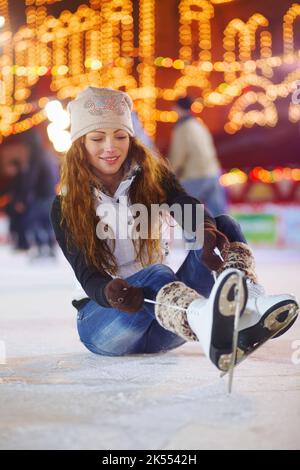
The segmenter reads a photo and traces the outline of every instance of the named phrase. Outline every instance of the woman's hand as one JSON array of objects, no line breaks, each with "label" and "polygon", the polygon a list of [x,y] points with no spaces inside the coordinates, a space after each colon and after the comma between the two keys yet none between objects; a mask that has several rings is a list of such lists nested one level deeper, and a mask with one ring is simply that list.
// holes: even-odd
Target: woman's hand
[{"label": "woman's hand", "polygon": [[129,284],[126,280],[120,278],[116,278],[108,282],[104,289],[104,293],[107,300],[110,305],[114,308],[130,313],[134,313],[138,311],[142,308],[144,300],[144,294],[142,288],[135,287]]},{"label": "woman's hand", "polygon": [[223,263],[222,259],[214,251],[215,248],[218,248],[223,258],[226,259],[227,254],[230,245],[228,240],[226,236],[222,232],[218,231],[214,225],[207,224],[204,228],[204,244],[202,254],[202,260],[205,265],[211,270],[216,271],[222,267]]}]

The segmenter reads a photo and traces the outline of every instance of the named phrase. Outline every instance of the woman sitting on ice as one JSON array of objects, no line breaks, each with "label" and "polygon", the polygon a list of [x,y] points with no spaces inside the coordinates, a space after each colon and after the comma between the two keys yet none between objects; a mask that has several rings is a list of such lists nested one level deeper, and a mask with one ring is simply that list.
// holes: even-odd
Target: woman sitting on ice
[{"label": "woman sitting on ice", "polygon": [[[157,204],[191,206],[193,233],[200,227],[195,227],[196,210],[200,203],[185,192],[163,158],[153,154],[134,137],[131,115],[132,101],[127,93],[107,88],[88,87],[69,104],[72,144],[63,161],[61,178],[62,194],[54,200],[51,217],[57,240],[85,293],[83,299],[72,301],[78,310],[78,330],[80,338],[87,349],[97,354],[111,356],[167,351],[178,347],[188,341],[199,341],[208,358],[220,369],[226,371],[232,359],[235,315],[240,317],[237,341],[237,361],[249,354],[261,343],[286,331],[297,318],[298,304],[292,295],[267,295],[257,279],[252,253],[238,225],[231,217],[224,215],[214,218],[205,210],[202,226],[204,243],[202,248],[188,250],[185,258],[176,272],[168,266],[168,250],[159,237],[150,236],[160,225],[157,220],[150,221],[151,206]],[[133,204],[141,204],[147,209],[148,237],[122,237],[108,224],[103,224],[101,208],[105,207],[118,216],[126,210],[128,217],[123,226],[135,227],[135,219],[130,210]],[[181,226],[187,236],[187,220],[182,219]],[[124,208],[124,196],[128,201]]]}]

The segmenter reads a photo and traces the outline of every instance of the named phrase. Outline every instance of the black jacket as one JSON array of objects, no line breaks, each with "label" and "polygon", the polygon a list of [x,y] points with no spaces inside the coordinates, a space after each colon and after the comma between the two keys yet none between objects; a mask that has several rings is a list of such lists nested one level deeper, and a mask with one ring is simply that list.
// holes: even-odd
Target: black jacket
[{"label": "black jacket", "polygon": [[[77,279],[88,296],[87,300],[91,299],[100,305],[106,307],[111,307],[106,300],[103,290],[106,284],[113,279],[108,273],[103,274],[96,268],[86,262],[83,253],[73,245],[71,251],[67,249],[66,236],[66,230],[60,226],[61,214],[61,207],[60,200],[62,196],[56,196],[53,202],[51,213],[51,220],[57,241],[66,258],[71,265]],[[189,196],[179,183],[174,175],[170,172],[168,178],[162,183],[167,193],[167,200],[163,201],[170,206],[176,203],[182,207],[182,214],[184,211],[184,204],[191,204],[193,212],[193,220],[195,219],[196,211],[196,206],[200,204],[199,200]],[[216,224],[214,219],[205,209],[204,220]],[[84,301],[72,301],[73,305],[78,309],[83,305]],[[184,218],[182,222],[178,220],[178,223],[181,223],[183,230],[185,226]],[[193,231],[196,231],[196,226],[192,225]]]}]

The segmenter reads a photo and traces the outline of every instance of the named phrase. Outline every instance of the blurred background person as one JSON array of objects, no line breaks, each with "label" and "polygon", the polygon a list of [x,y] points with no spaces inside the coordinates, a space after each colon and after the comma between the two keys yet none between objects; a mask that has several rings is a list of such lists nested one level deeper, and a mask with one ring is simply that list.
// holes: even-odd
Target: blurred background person
[{"label": "blurred background person", "polygon": [[27,233],[27,211],[24,204],[23,183],[23,178],[25,174],[28,158],[28,154],[27,147],[20,143],[20,137],[12,136],[8,136],[0,146],[1,164],[1,172],[6,182],[5,191],[9,201],[5,207],[5,211],[9,218],[9,228],[10,240],[15,251],[25,251],[29,250],[30,246]]},{"label": "blurred background person", "polygon": [[219,178],[221,174],[221,169],[217,154],[211,134],[208,128],[201,122],[193,116],[190,109],[193,101],[189,96],[177,99],[173,109],[178,113],[178,119],[172,131],[169,155],[169,159],[176,174],[185,190],[192,196],[200,200],[211,213],[215,217],[227,212],[227,207],[226,194],[219,182]]},{"label": "blurred background person", "polygon": [[8,231],[9,229],[10,239],[18,240],[18,247],[15,249],[24,250],[30,249],[28,244],[27,244],[22,226],[20,223],[20,218],[17,213],[13,210],[13,206],[11,203],[11,190],[17,175],[20,170],[20,161],[6,152],[1,153],[1,145],[0,148],[0,216],[4,214],[9,217],[5,217],[7,220],[7,230],[3,238],[8,241]]},{"label": "blurred background person", "polygon": [[35,129],[7,137],[0,146],[0,151],[2,166],[2,172],[10,178],[8,187],[9,201],[6,210],[10,220],[10,234],[14,250],[28,250],[33,247],[31,255],[32,259],[43,257],[55,257],[55,239],[49,217],[50,206],[56,193],[55,189],[58,182],[58,165],[55,157],[44,149],[39,135]]}]

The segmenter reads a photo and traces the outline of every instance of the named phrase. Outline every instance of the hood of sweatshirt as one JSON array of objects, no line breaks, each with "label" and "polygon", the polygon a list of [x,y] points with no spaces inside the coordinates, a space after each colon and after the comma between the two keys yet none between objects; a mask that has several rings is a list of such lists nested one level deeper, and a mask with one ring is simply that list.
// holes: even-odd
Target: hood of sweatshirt
[{"label": "hood of sweatshirt", "polygon": [[112,201],[116,200],[121,196],[126,195],[133,181],[137,175],[142,170],[141,166],[134,161],[127,159],[124,164],[124,171],[122,179],[120,183],[113,196],[108,192],[104,185],[99,184],[99,187],[93,187],[93,193],[96,198],[96,200],[104,202]]}]

